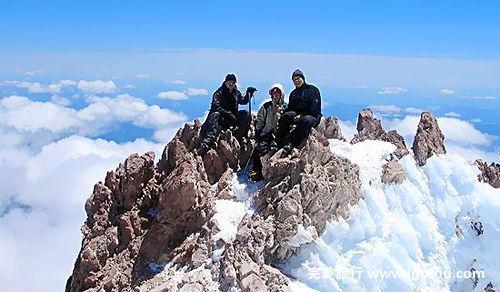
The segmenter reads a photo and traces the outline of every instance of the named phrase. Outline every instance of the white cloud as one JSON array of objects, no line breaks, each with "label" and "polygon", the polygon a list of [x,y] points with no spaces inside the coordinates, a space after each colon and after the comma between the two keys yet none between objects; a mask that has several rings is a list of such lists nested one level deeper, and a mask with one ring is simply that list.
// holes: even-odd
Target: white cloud
[{"label": "white cloud", "polygon": [[388,105],[380,104],[382,105],[370,105],[369,108],[370,108],[374,111],[382,113],[387,113],[391,114],[398,113],[401,111],[401,108],[395,105],[390,104]]},{"label": "white cloud", "polygon": [[457,118],[461,117],[461,115],[455,112],[448,112],[444,114],[446,117]]},{"label": "white cloud", "polygon": [[399,94],[407,92],[407,89],[400,87],[383,87],[379,92],[378,90],[378,94],[383,95],[399,95]]},{"label": "white cloud", "polygon": [[92,192],[93,186],[97,181],[104,179],[107,170],[115,169],[127,156],[135,152],[141,154],[153,150],[158,156],[164,145],[148,142],[141,139],[123,144],[119,144],[99,139],[95,140],[76,136],[72,136],[47,145],[35,154],[21,149],[17,149],[0,147],[0,206],[11,198],[24,205],[30,206],[31,211],[24,211],[19,208],[12,208],[0,217],[0,272],[2,276],[2,289],[6,291],[55,291],[63,289],[67,278],[71,273],[81,245],[81,236],[80,227],[85,220],[84,203]]},{"label": "white cloud", "polygon": [[[498,147],[494,146],[499,137],[483,133],[477,129],[469,122],[455,118],[445,117],[437,117],[438,123],[440,128],[445,136],[445,146],[448,152],[454,152],[464,156],[467,160],[472,162],[476,159],[480,158],[489,161],[498,161],[500,157],[498,151]],[[417,128],[421,116],[407,116],[402,119],[383,119],[384,129],[388,131],[394,129],[398,131],[404,138],[408,147],[411,147]],[[492,147],[496,148],[491,151]]]},{"label": "white cloud", "polygon": [[139,79],[146,79],[151,77],[151,75],[146,73],[147,74],[137,74],[135,77]]},{"label": "white cloud", "polygon": [[173,80],[171,81],[165,82],[163,83],[167,83],[179,85],[183,85],[187,84],[187,82],[182,80]]},{"label": "white cloud", "polygon": [[480,99],[491,100],[495,100],[498,99],[494,96],[472,96],[469,98],[474,99]]},{"label": "white cloud", "polygon": [[56,94],[60,93],[63,88],[73,86],[75,85],[74,81],[66,80],[61,80],[61,81],[53,83],[46,85],[36,82],[22,81],[3,81],[0,85],[5,86],[14,86],[19,88],[23,88],[27,89],[31,93],[49,93]]},{"label": "white cloud", "polygon": [[102,93],[113,93],[117,91],[117,87],[113,81],[106,81],[98,80],[92,81],[80,80],[78,83],[78,88],[82,91],[88,93],[93,93],[97,94]]},{"label": "white cloud", "polygon": [[188,88],[185,92],[186,95],[191,96],[204,96],[208,95],[208,93],[207,89],[199,88]]},{"label": "white cloud", "polygon": [[188,98],[188,97],[184,92],[174,91],[166,91],[158,93],[157,97],[162,99],[179,100],[187,100]]},{"label": "white cloud", "polygon": [[[438,123],[440,128],[445,136],[445,145],[451,142],[452,143],[464,146],[489,146],[496,138],[493,136],[483,133],[478,130],[469,122],[455,118],[445,117],[437,117]],[[396,129],[399,133],[405,137],[406,141],[412,142],[417,129],[418,124],[420,120],[420,116],[407,116],[402,119],[384,120],[384,126],[387,130]]]},{"label": "white cloud", "polygon": [[41,70],[29,70],[24,72],[23,71],[23,75],[30,76],[39,75],[37,74],[42,74],[45,72]]},{"label": "white cloud", "polygon": [[409,114],[414,114],[419,115],[423,112],[428,110],[425,109],[412,107],[407,107],[406,109],[405,107],[405,112]]},{"label": "white cloud", "polygon": [[127,84],[123,86],[123,88],[130,89],[136,88],[137,87],[131,84]]},{"label": "white cloud", "polygon": [[455,93],[455,91],[450,89],[448,89],[444,88],[446,89],[441,89],[440,92],[442,95],[454,95]]},{"label": "white cloud", "polygon": [[17,145],[31,144],[35,148],[67,135],[75,134],[94,137],[107,132],[123,123],[129,123],[141,127],[159,130],[177,127],[187,119],[184,114],[174,112],[168,109],[163,109],[156,105],[149,106],[141,99],[125,94],[113,98],[92,96],[88,98],[89,105],[79,110],[50,102],[35,102],[21,96],[11,96],[0,100],[0,144]]},{"label": "white cloud", "polygon": [[470,122],[475,123],[481,123],[482,121],[482,120],[478,118],[473,118],[475,119],[471,119]]},{"label": "white cloud", "polygon": [[55,104],[63,106],[67,106],[71,105],[71,101],[68,99],[67,98],[56,95],[53,95],[51,98],[50,102]]}]

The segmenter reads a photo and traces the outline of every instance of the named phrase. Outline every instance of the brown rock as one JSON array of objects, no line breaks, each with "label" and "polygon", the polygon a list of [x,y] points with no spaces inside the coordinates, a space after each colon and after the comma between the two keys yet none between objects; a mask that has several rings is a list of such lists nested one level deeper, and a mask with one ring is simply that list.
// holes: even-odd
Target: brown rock
[{"label": "brown rock", "polygon": [[354,136],[350,143],[353,144],[361,142],[367,140],[377,140],[389,142],[396,146],[397,149],[392,154],[400,159],[405,155],[410,154],[406,146],[404,139],[396,130],[392,130],[386,133],[383,128],[380,120],[376,119],[371,109],[367,108],[362,110],[358,115],[357,128],[358,133]]},{"label": "brown rock", "polygon": [[478,180],[481,182],[484,182],[489,184],[495,188],[500,188],[500,164],[498,163],[492,162],[488,167],[488,164],[480,159],[479,159],[475,161],[475,165],[478,167],[481,172],[478,176]]},{"label": "brown rock", "polygon": [[444,136],[441,131],[438,125],[437,120],[430,112],[422,112],[420,120],[414,140],[412,149],[413,149],[415,159],[418,165],[421,166],[425,165],[426,161],[434,154],[445,154],[446,150],[444,144]]},{"label": "brown rock", "polygon": [[404,181],[405,177],[403,168],[397,160],[393,159],[384,164],[383,167],[381,179],[382,182],[390,184],[391,183],[400,184]]},{"label": "brown rock", "polygon": [[320,133],[327,139],[332,139],[345,140],[345,139],[342,135],[342,134],[339,122],[337,117],[322,117],[320,123],[316,128],[316,130]]},{"label": "brown rock", "polygon": [[358,132],[353,138],[350,143],[353,144],[361,142],[367,140],[377,140],[386,141],[386,134],[382,127],[380,120],[374,118],[374,115],[371,109],[367,108],[361,111],[358,115],[357,124],[356,128]]}]

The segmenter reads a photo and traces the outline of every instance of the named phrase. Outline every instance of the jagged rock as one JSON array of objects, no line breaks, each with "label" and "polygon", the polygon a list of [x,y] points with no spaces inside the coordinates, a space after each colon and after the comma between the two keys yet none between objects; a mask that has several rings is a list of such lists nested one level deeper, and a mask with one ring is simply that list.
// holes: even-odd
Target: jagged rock
[{"label": "jagged rock", "polygon": [[477,159],[474,164],[478,167],[481,172],[478,176],[478,180],[481,182],[484,182],[489,184],[495,188],[500,188],[500,163],[497,163],[493,162],[488,166],[486,162],[484,162],[480,159]]},{"label": "jagged rock", "polygon": [[368,109],[364,109],[359,113],[357,123],[357,129],[358,133],[354,136],[350,143],[353,144],[361,142],[367,140],[377,140],[389,142],[396,146],[396,150],[392,153],[399,159],[405,155],[410,154],[406,146],[404,139],[396,130],[392,130],[386,133],[383,128],[380,120],[376,119],[371,109],[367,108]]},{"label": "jagged rock", "polygon": [[400,159],[404,156],[409,154],[409,151],[404,140],[403,136],[401,136],[396,130],[392,130],[388,132],[387,131],[386,140],[386,141],[391,143],[397,147],[397,149],[392,153],[399,159]]},{"label": "jagged rock", "polygon": [[217,198],[222,199],[232,199],[234,198],[234,194],[232,192],[232,181],[234,173],[232,169],[228,169],[221,177],[217,184],[216,195]]},{"label": "jagged rock", "polygon": [[484,291],[487,292],[495,292],[493,284],[490,282],[484,287]]},{"label": "jagged rock", "polygon": [[353,144],[361,142],[367,140],[377,140],[386,141],[386,134],[382,127],[380,120],[374,118],[374,115],[371,109],[367,108],[361,111],[358,115],[357,124],[356,128],[358,132],[353,138],[350,143]]},{"label": "jagged rock", "polygon": [[316,130],[320,133],[327,139],[332,139],[345,140],[345,139],[342,134],[339,122],[337,117],[322,117],[320,122],[318,126],[317,125]]},{"label": "jagged rock", "polygon": [[418,165],[421,166],[425,165],[426,161],[434,154],[445,154],[446,150],[444,144],[444,136],[441,131],[438,125],[437,120],[430,112],[422,112],[420,120],[414,140],[412,149],[413,149],[415,159]]},{"label": "jagged rock", "polygon": [[[197,153],[200,123],[186,125],[165,148],[158,165],[154,167],[154,156],[151,152],[142,156],[132,155],[114,171],[109,172],[104,182],[96,184],[92,195],[86,203],[87,220],[82,228],[84,239],[72,276],[68,279],[66,291],[210,291],[235,289],[245,291],[288,291],[288,278],[269,263],[286,259],[301,248],[287,244],[296,235],[298,226],[310,227],[320,233],[329,219],[348,216],[348,206],[356,204],[362,196],[361,192],[358,167],[347,160],[331,153],[326,139],[314,129],[302,149],[295,151],[291,158],[279,159],[280,152],[265,160],[264,170],[266,183],[263,189],[254,197],[257,209],[253,215],[248,214],[240,221],[234,241],[217,239],[214,235],[220,230],[214,217],[214,199],[230,195],[233,173],[245,162],[243,157],[253,146],[251,141],[241,142],[234,138],[230,131],[223,132],[218,138],[216,147],[201,157]],[[214,259],[214,249],[225,251]]]},{"label": "jagged rock", "polygon": [[76,262],[72,276],[68,280],[66,291],[82,291],[99,287],[119,290],[130,285],[132,274],[131,259],[135,257],[144,230],[152,221],[145,211],[158,206],[158,191],[159,187],[154,177],[154,154],[150,152],[142,156],[135,154],[126,159],[124,163],[119,165],[115,172],[111,171],[107,174],[104,184],[100,182],[95,185],[93,193],[86,203],[87,220],[82,228],[84,237],[81,250]]},{"label": "jagged rock", "polygon": [[397,160],[393,159],[384,164],[383,166],[381,180],[383,183],[387,183],[389,184],[391,183],[400,184],[404,181],[405,177],[403,168]]},{"label": "jagged rock", "polygon": [[358,165],[353,164],[347,159],[337,156],[330,151],[328,141],[316,131],[312,130],[311,134],[303,147],[297,155],[283,159],[279,159],[280,150],[263,164],[263,174],[267,184],[257,195],[255,199],[258,210],[266,217],[273,217],[276,231],[273,236],[274,245],[268,250],[274,260],[282,260],[287,258],[297,250],[288,245],[289,240],[296,234],[298,225],[302,224],[306,228],[313,225],[320,234],[323,230],[328,219],[342,217],[347,219],[349,205],[355,205],[362,196]]}]

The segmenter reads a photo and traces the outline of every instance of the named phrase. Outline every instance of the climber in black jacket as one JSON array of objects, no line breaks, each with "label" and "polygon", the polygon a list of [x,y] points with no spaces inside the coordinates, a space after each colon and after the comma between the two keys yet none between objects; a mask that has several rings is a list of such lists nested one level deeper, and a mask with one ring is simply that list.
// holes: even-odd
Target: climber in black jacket
[{"label": "climber in black jacket", "polygon": [[[298,147],[308,136],[312,127],[316,127],[320,122],[322,116],[321,111],[321,96],[318,88],[312,85],[305,83],[305,77],[301,70],[298,69],[293,72],[292,77],[293,82],[296,88],[290,93],[288,107],[284,114],[280,118],[278,127],[277,138],[278,146],[283,148],[282,157],[289,155],[294,147]],[[289,134],[288,144],[284,144],[286,135]],[[296,127],[290,134],[290,129],[294,124]]]},{"label": "climber in black jacket", "polygon": [[233,127],[237,130],[235,134],[236,138],[240,139],[247,136],[250,125],[250,112],[243,110],[238,110],[238,105],[248,103],[256,90],[253,86],[248,88],[244,97],[236,87],[236,76],[233,74],[228,74],[225,79],[222,85],[214,92],[210,110],[206,120],[202,126],[200,134],[201,141],[199,153],[203,154],[213,147],[218,135],[221,130]]}]

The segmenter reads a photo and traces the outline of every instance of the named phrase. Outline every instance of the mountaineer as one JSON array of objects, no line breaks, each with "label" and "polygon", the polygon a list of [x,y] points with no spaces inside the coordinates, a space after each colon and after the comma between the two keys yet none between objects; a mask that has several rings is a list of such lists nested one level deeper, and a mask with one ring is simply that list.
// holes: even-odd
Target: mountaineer
[{"label": "mountaineer", "polygon": [[[322,116],[321,111],[321,97],[318,88],[305,82],[305,77],[301,70],[297,69],[292,73],[292,78],[295,88],[290,94],[288,107],[279,120],[276,140],[279,147],[284,149],[280,157],[285,157],[290,154],[294,147],[297,148],[308,136],[312,127],[316,127],[320,122]],[[288,141],[284,140],[289,133]],[[295,124],[295,129],[291,129]]]},{"label": "mountaineer", "polygon": [[245,110],[238,110],[238,105],[248,103],[256,90],[254,87],[248,87],[244,97],[237,88],[237,81],[235,74],[227,74],[223,83],[213,94],[211,106],[208,116],[201,128],[200,136],[201,142],[198,153],[202,155],[206,153],[209,149],[213,148],[220,131],[225,129],[236,128],[235,137],[240,140],[247,135],[250,125],[251,116],[249,112]]},{"label": "mountaineer", "polygon": [[275,140],[275,136],[277,132],[278,122],[282,113],[286,107],[284,100],[285,95],[283,86],[280,84],[275,84],[270,88],[269,92],[271,100],[264,103],[260,108],[256,117],[255,134],[256,145],[252,155],[252,170],[249,176],[252,180],[257,181],[262,179],[262,166],[260,158],[272,150],[277,148]]}]

